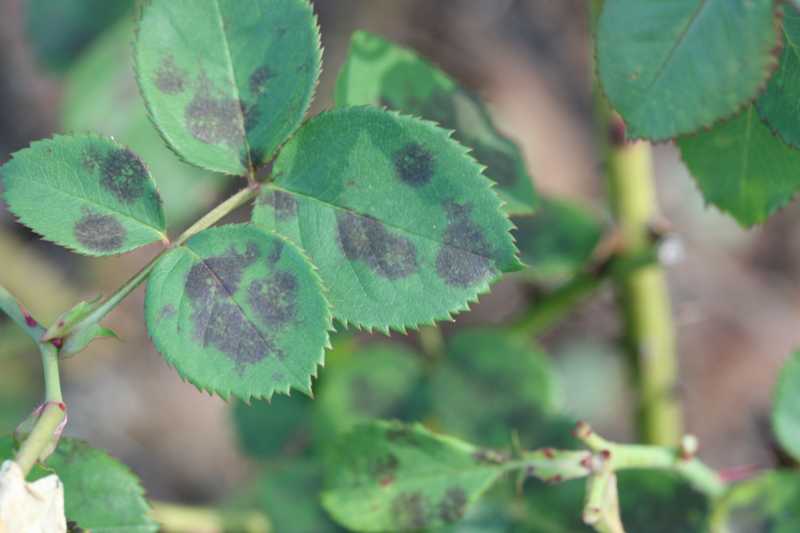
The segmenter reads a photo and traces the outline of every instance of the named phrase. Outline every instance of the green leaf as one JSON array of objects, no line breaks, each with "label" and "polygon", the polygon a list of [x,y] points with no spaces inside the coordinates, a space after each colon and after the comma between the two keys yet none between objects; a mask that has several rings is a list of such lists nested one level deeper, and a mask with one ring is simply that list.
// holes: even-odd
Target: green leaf
[{"label": "green leaf", "polygon": [[133,74],[130,42],[135,22],[127,17],[99,37],[68,72],[64,80],[61,120],[64,131],[92,131],[111,136],[132,149],[146,161],[159,187],[167,219],[177,228],[194,221],[203,207],[212,204],[230,178],[209,172],[184,163],[168,148],[148,117]]},{"label": "green leaf", "polygon": [[466,156],[465,149],[430,123],[369,107],[357,107],[325,113],[306,124],[282,150],[274,166],[275,181],[264,187],[253,214],[253,220],[301,245],[317,267],[327,287],[336,319],[369,329],[400,330],[451,317],[452,313],[466,309],[500,274],[520,267],[509,231],[512,225],[500,209],[500,202],[474,160]]},{"label": "green leaf", "polygon": [[512,221],[516,227],[514,234],[521,258],[528,268],[525,272],[540,281],[558,281],[575,274],[591,256],[602,235],[602,227],[597,218],[588,211],[573,203],[553,198],[543,198],[538,211],[532,216],[513,217]]},{"label": "green leaf", "polygon": [[319,436],[319,440],[326,440],[349,429],[358,422],[373,418],[388,418],[409,421],[417,418],[421,396],[420,389],[423,370],[419,356],[413,352],[398,345],[382,344],[373,344],[362,349],[343,360],[334,362],[329,360],[324,377],[318,389],[318,397],[315,403],[315,431]]},{"label": "green leaf", "polygon": [[72,135],[37,141],[28,148],[16,152],[11,160],[0,168],[5,186],[5,199],[10,209],[23,223],[47,239],[83,254],[95,256],[119,254],[158,240],[165,240],[165,222],[160,198],[154,182],[143,162],[136,154],[112,140],[91,135]]},{"label": "green leaf", "polygon": [[293,388],[311,394],[311,378],[323,362],[331,319],[319,280],[308,261],[293,245],[254,226],[245,224],[224,226],[203,231],[164,256],[154,268],[148,284],[145,309],[148,330],[158,350],[179,373],[199,388],[227,397],[232,394],[247,401],[252,397],[270,399],[275,391],[287,394]]},{"label": "green leaf", "polygon": [[782,449],[792,456],[796,461],[800,461],[800,352],[795,352],[786,362],[782,369],[776,386],[774,390],[774,398],[771,416],[773,430]]},{"label": "green leaf", "polygon": [[768,123],[785,142],[796,148],[800,148],[800,128],[795,117],[800,111],[800,13],[790,8],[785,10],[782,28],[784,46],[778,68],[770,79],[765,91],[757,101],[757,108],[761,117]]},{"label": "green leaf", "polygon": [[512,432],[518,430],[523,447],[530,449],[543,445],[556,445],[545,440],[553,436],[547,429],[556,406],[559,391],[555,376],[545,355],[524,337],[514,336],[502,330],[476,329],[461,332],[448,339],[446,360],[434,371],[431,384],[434,415],[446,431],[482,445],[504,447],[510,445]]},{"label": "green leaf", "polygon": [[473,150],[473,154],[478,161],[487,166],[486,175],[496,182],[498,195],[506,203],[505,208],[510,215],[532,213],[537,203],[533,182],[527,171],[522,153],[516,144],[497,130],[486,107],[477,96],[466,90],[444,72],[419,56],[414,51],[397,45],[365,31],[358,31],[353,34],[348,58],[337,79],[335,99],[337,106],[371,105],[382,106],[437,122],[444,128],[454,130],[453,137]]},{"label": "green leaf", "polygon": [[143,8],[135,48],[135,56],[139,85],[152,119],[169,145],[188,162],[207,169],[232,174],[254,174],[255,170],[273,157],[277,149],[300,124],[310,104],[321,67],[320,37],[312,9],[307,0],[215,0],[199,3],[192,0],[153,0]]},{"label": "green leaf", "polygon": [[597,56],[598,74],[608,99],[626,121],[628,137],[664,140],[698,130],[732,114],[753,98],[766,81],[776,62],[773,51],[779,43],[776,20],[777,4],[774,0],[681,0],[667,2],[660,0],[606,0],[600,17],[597,35]]},{"label": "green leaf", "polygon": [[739,532],[791,533],[797,530],[797,525],[800,521],[800,477],[796,472],[784,471],[773,471],[735,485],[718,501],[714,508],[710,523],[710,532],[715,533]]},{"label": "green leaf", "polygon": [[748,227],[764,221],[772,214],[789,202],[800,188],[800,152],[793,150],[772,134],[768,127],[761,121],[752,105],[737,116],[717,125],[710,130],[679,139],[678,144],[682,157],[701,190],[706,201],[732,216],[742,225]]},{"label": "green leaf", "polygon": [[41,340],[48,341],[62,337],[71,332],[73,328],[85,318],[89,316],[100,304],[101,297],[99,294],[96,298],[90,301],[80,301],[67,311],[63,312],[47,330]]},{"label": "green leaf", "polygon": [[329,469],[322,501],[324,507],[336,520],[347,528],[359,531],[397,531],[441,526],[459,520],[467,510],[507,469],[502,465],[476,457],[477,448],[453,438],[434,435],[419,425],[410,426],[397,422],[374,422],[358,425],[350,432],[342,437],[329,459]]},{"label": "green leaf", "polygon": [[274,459],[285,454],[293,454],[306,451],[311,438],[313,401],[306,396],[295,395],[290,397],[275,397],[270,402],[258,401],[248,405],[242,402],[236,402],[233,411],[233,417],[240,447],[249,455],[255,458],[265,460]]},{"label": "green leaf", "polygon": [[[127,467],[100,450],[92,448],[85,442],[73,439],[63,438],[54,454],[50,456],[44,467],[35,467],[28,480],[32,481],[53,473],[57,474],[64,486],[65,512],[67,519],[76,523],[80,528],[93,533],[141,533],[158,531],[158,526],[148,517],[149,509],[138,479]],[[11,437],[0,438],[0,459],[13,458],[13,443]]]}]

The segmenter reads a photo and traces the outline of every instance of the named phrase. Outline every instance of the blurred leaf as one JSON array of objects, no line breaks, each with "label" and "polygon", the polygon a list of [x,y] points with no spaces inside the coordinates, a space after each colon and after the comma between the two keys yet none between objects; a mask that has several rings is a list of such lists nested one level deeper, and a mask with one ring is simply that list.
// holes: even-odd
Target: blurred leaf
[{"label": "blurred leaf", "polygon": [[293,454],[306,451],[311,439],[313,400],[306,396],[294,395],[289,397],[277,396],[270,401],[254,401],[251,406],[239,401],[234,404],[233,415],[239,443],[244,452],[258,459],[267,460],[276,458],[284,454]]},{"label": "blurred leaf", "polygon": [[259,482],[259,498],[261,507],[269,518],[275,532],[318,533],[338,532],[343,530],[332,521],[323,510],[320,501],[320,495],[322,488],[322,470],[319,464],[310,460],[289,460],[283,461],[280,466],[267,471]]},{"label": "blurred leaf", "polygon": [[331,439],[337,434],[349,429],[358,422],[373,418],[398,419],[411,422],[419,418],[418,403],[422,395],[420,389],[422,373],[421,363],[417,354],[395,344],[374,344],[359,350],[346,359],[326,366],[324,377],[318,388],[318,397],[314,405],[316,410],[314,427],[320,441]]},{"label": "blurred leaf", "polygon": [[781,448],[791,455],[794,460],[800,462],[800,352],[795,352],[786,362],[782,369],[776,386],[774,390],[774,398],[772,412],[772,426]]},{"label": "blurred leaf", "polygon": [[795,472],[775,472],[766,473],[756,478],[738,483],[731,488],[714,507],[710,529],[711,533],[794,533],[800,521],[800,476]]},{"label": "blurred leaf", "polygon": [[705,533],[710,512],[710,501],[706,496],[695,489],[685,480],[675,473],[659,470],[626,470],[618,473],[618,488],[622,521],[628,533]]},{"label": "blurred leaf", "polygon": [[199,3],[193,0],[152,0],[144,5],[135,44],[137,78],[151,118],[171,147],[186,161],[203,168],[235,175],[248,174],[272,159],[277,149],[300,124],[311,102],[321,68],[320,37],[313,10],[308,0],[216,0]]},{"label": "blurred leaf", "polygon": [[68,69],[79,56],[82,51],[109,26],[131,11],[133,0],[25,0],[25,23],[27,36],[38,61],[53,71],[62,72]]},{"label": "blurred leaf", "polygon": [[783,50],[778,68],[770,79],[764,92],[757,101],[757,108],[760,115],[768,124],[786,142],[795,148],[800,148],[800,126],[796,118],[800,110],[800,13],[790,7],[785,9],[782,27],[783,35]]},{"label": "blurred leaf", "polygon": [[339,522],[349,528],[360,531],[396,531],[440,526],[460,520],[468,509],[504,472],[506,466],[476,458],[477,448],[453,438],[435,435],[419,425],[408,425],[398,422],[373,421],[359,425],[342,437],[328,459],[325,489],[322,497],[323,507]]},{"label": "blurred leaf", "polygon": [[157,349],[180,374],[198,387],[226,398],[232,394],[241,399],[270,399],[275,392],[287,394],[293,389],[311,394],[312,377],[323,362],[332,321],[321,283],[312,266],[298,249],[281,238],[250,224],[233,224],[207,229],[193,236],[183,246],[173,249],[161,258],[150,276],[146,292],[145,313],[148,331]]},{"label": "blurred leaf", "polygon": [[511,225],[478,165],[443,130],[418,119],[364,106],[327,112],[305,124],[283,148],[273,168],[275,181],[264,187],[253,214],[253,221],[301,245],[317,266],[327,289],[336,319],[366,329],[403,331],[450,317],[463,310],[505,272],[520,268],[510,233]]},{"label": "blurred leaf", "polygon": [[63,128],[67,131],[95,131],[112,136],[139,154],[151,170],[165,203],[164,208],[171,224],[181,227],[211,202],[226,183],[226,178],[183,163],[167,147],[147,117],[144,104],[138,92],[133,74],[130,43],[133,32],[133,21],[125,19],[102,35],[80,58],[67,74],[62,109]]},{"label": "blurred leaf", "polygon": [[434,372],[431,383],[434,413],[443,430],[485,446],[506,447],[510,444],[512,431],[518,431],[524,448],[531,449],[544,445],[556,445],[543,439],[553,436],[547,429],[556,406],[559,390],[555,375],[546,356],[527,339],[499,329],[475,329],[459,332],[448,340],[447,357]]},{"label": "blurred leaf", "polygon": [[138,156],[112,139],[89,135],[71,135],[36,141],[27,148],[16,152],[10,161],[0,167],[5,187],[4,197],[10,209],[21,222],[49,240],[85,255],[99,256],[123,253],[164,238],[165,222],[159,195],[152,177]]},{"label": "blurred leaf", "polygon": [[748,227],[766,220],[769,216],[789,202],[800,188],[800,151],[794,150],[777,138],[759,118],[753,106],[748,106],[744,111],[729,120],[716,125],[712,129],[678,139],[682,157],[701,190],[706,201],[731,215],[742,225]]},{"label": "blurred leaf", "polygon": [[734,113],[755,96],[769,76],[775,63],[773,50],[779,43],[776,20],[779,10],[773,0],[682,0],[667,2],[660,0],[606,0],[603,5],[597,32],[597,63],[599,78],[612,105],[624,118],[630,137],[663,140],[696,131]]},{"label": "blurred leaf", "polygon": [[513,217],[512,221],[516,227],[514,234],[521,259],[528,268],[525,272],[533,275],[536,279],[544,281],[557,281],[575,274],[591,256],[602,235],[602,226],[588,210],[583,209],[576,204],[555,198],[543,198],[535,215]]},{"label": "blurred leaf", "polygon": [[348,58],[337,79],[335,100],[338,107],[361,105],[379,105],[434,121],[446,129],[454,130],[454,138],[473,150],[473,156],[486,167],[486,175],[497,183],[497,191],[509,214],[532,213],[537,201],[532,180],[528,174],[522,154],[518,146],[497,130],[485,105],[474,95],[463,88],[454,80],[410,49],[404,48],[364,31],[358,31],[353,34]]},{"label": "blurred leaf", "polygon": [[[57,450],[47,461],[45,467],[35,467],[28,480],[35,480],[55,472],[64,485],[65,513],[68,520],[75,522],[82,528],[93,533],[144,532],[157,531],[157,526],[148,516],[149,508],[138,479],[127,467],[100,450],[92,448],[86,443],[75,439],[62,438]],[[0,461],[13,457],[13,443],[11,437],[0,438]]]},{"label": "blurred leaf", "polygon": [[[657,470],[626,470],[618,473],[618,489],[622,522],[627,533],[705,533],[711,502],[674,473]],[[538,533],[590,533],[594,530],[582,522],[586,483],[584,479],[549,485],[532,479],[524,487],[524,527],[519,531],[534,531]]]}]

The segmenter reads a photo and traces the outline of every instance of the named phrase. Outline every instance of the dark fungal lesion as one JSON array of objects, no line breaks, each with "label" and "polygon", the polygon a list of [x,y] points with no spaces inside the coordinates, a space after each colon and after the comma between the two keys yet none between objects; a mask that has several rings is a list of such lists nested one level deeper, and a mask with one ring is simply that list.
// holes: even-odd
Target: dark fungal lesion
[{"label": "dark fungal lesion", "polygon": [[448,220],[448,224],[443,235],[443,243],[437,255],[436,263],[437,275],[449,285],[464,288],[473,286],[494,274],[496,270],[491,259],[492,255],[492,249],[482,229],[472,221],[471,216],[472,209],[470,205],[447,201],[444,205]]},{"label": "dark fungal lesion", "polygon": [[273,336],[257,329],[247,318],[240,307],[232,300],[233,295],[239,290],[245,270],[256,262],[261,256],[258,244],[249,241],[244,252],[238,252],[233,246],[221,255],[209,257],[193,265],[185,280],[185,293],[192,305],[193,310],[190,319],[194,327],[194,340],[203,347],[214,347],[235,363],[238,372],[242,373],[247,366],[259,362],[270,355],[283,360],[286,354],[276,343]]},{"label": "dark fungal lesion", "polygon": [[294,218],[297,214],[298,202],[292,194],[283,191],[275,190],[265,192],[260,196],[258,201],[259,205],[270,205],[274,210],[276,220],[283,222]]},{"label": "dark fungal lesion", "polygon": [[262,65],[254,70],[249,77],[249,85],[250,91],[253,95],[258,96],[265,92],[268,83],[275,75],[273,71],[266,65]]},{"label": "dark fungal lesion", "polygon": [[187,74],[185,70],[178,67],[172,54],[168,53],[163,56],[158,68],[155,73],[154,82],[159,91],[163,93],[172,95],[181,93],[185,90],[187,83]]},{"label": "dark fungal lesion", "polygon": [[201,73],[196,91],[184,111],[186,125],[193,137],[206,144],[224,144],[237,149],[244,144],[245,129],[244,105],[238,100],[227,96],[224,92],[214,87],[211,81],[205,73]]},{"label": "dark fungal lesion", "polygon": [[83,215],[76,223],[73,229],[74,236],[79,243],[91,251],[107,253],[117,251],[124,245],[127,235],[127,231],[121,223],[114,217],[110,215],[105,215],[85,210]]},{"label": "dark fungal lesion", "polygon": [[442,520],[449,523],[459,520],[464,516],[467,504],[467,498],[464,490],[459,487],[450,487],[439,504],[439,515]]},{"label": "dark fungal lesion", "polygon": [[296,276],[289,272],[280,271],[265,279],[253,281],[248,288],[248,300],[251,306],[266,325],[273,327],[280,327],[295,320],[297,315],[298,282]]},{"label": "dark fungal lesion", "polygon": [[382,277],[392,280],[404,278],[413,274],[418,271],[417,251],[413,242],[406,238],[392,235],[379,220],[363,215],[356,215],[345,210],[336,214],[337,224],[338,240],[343,253],[351,261],[361,261],[367,264],[373,272]]},{"label": "dark fungal lesion", "polygon": [[433,153],[422,145],[416,142],[410,142],[405,145],[394,153],[392,157],[396,175],[403,182],[413,187],[420,187],[430,182],[435,172],[435,157]]},{"label": "dark fungal lesion", "polygon": [[145,194],[149,177],[148,171],[140,158],[127,148],[113,148],[102,159],[99,166],[101,177],[100,182],[102,187],[113,194],[118,200],[126,204],[134,203]]}]

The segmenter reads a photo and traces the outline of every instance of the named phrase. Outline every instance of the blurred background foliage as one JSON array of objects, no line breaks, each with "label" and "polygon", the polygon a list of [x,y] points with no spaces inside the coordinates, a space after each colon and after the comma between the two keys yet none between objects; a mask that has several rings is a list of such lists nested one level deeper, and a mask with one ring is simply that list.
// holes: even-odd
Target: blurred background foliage
[{"label": "blurred background foliage", "polygon": [[[326,443],[364,417],[387,417],[418,421],[483,445],[506,447],[517,437],[523,446],[572,446],[570,431],[573,420],[586,419],[603,434],[618,441],[633,438],[631,393],[618,340],[621,333],[609,287],[604,287],[565,320],[536,340],[518,332],[509,337],[496,328],[514,321],[578,270],[609,233],[604,184],[593,141],[589,48],[585,0],[452,0],[444,3],[425,0],[317,0],[325,50],[325,68],[313,112],[331,107],[335,76],[344,59],[352,30],[364,28],[418,50],[488,102],[499,128],[519,144],[543,201],[536,215],[515,218],[519,248],[530,268],[496,286],[472,311],[443,326],[444,347],[415,335],[386,337],[355,332],[339,332],[315,387],[316,399],[276,397],[271,404],[229,404],[198,392],[169,369],[148,341],[142,317],[143,291],[139,290],[108,319],[123,342],[101,341],[63,367],[66,400],[70,407],[69,433],[107,450],[137,471],[151,497],[178,502],[264,508],[278,531],[336,531],[313,496],[321,485]],[[687,414],[687,430],[700,436],[703,459],[718,469],[770,467],[785,457],[774,443],[769,423],[770,391],[782,362],[798,343],[800,240],[800,207],[795,203],[754,231],[746,231],[703,204],[671,144],[654,147],[661,206],[681,244],[681,260],[669,268],[681,357],[681,395]],[[180,162],[165,146],[147,120],[134,81],[130,55],[135,5],[129,0],[1,0],[0,5],[0,163],[32,140],[58,132],[92,130],[113,136],[143,156],[160,186],[173,235],[237,186],[235,180],[195,169]],[[46,322],[77,301],[113,290],[156,253],[154,247],[105,260],[78,257],[41,240],[14,221],[0,203],[0,280]],[[516,495],[511,482],[500,486],[453,531],[580,531],[581,482],[552,487],[530,480],[523,495]],[[633,473],[620,477],[623,519],[632,532],[642,517],[668,525],[679,515],[687,532],[710,512],[705,501],[680,481],[666,474],[646,477]],[[0,320],[0,436],[9,433],[39,400],[41,381],[35,349],[7,322]],[[729,511],[747,515],[748,487],[726,499]],[[776,476],[757,481],[774,489],[794,482]]]}]

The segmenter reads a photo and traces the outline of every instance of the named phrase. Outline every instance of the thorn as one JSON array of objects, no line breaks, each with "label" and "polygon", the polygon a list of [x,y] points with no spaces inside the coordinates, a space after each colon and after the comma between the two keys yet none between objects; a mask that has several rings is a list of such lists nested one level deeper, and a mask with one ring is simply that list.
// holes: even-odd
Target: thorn
[{"label": "thorn", "polygon": [[578,421],[573,431],[573,435],[577,438],[582,440],[588,438],[593,432],[589,424],[584,421]]},{"label": "thorn", "polygon": [[551,460],[555,458],[555,450],[552,448],[546,448],[542,450],[543,455],[548,459],[552,459]]},{"label": "thorn", "polygon": [[61,412],[66,412],[66,407],[65,403],[61,402],[59,402],[57,403],[58,407],[63,411]]},{"label": "thorn", "polygon": [[610,450],[606,449],[605,449],[600,452],[601,458],[605,461],[611,460],[610,459],[612,455]]},{"label": "thorn", "polygon": [[50,343],[58,349],[60,350],[63,346],[64,341],[63,338],[55,338],[50,341]]}]

